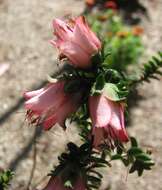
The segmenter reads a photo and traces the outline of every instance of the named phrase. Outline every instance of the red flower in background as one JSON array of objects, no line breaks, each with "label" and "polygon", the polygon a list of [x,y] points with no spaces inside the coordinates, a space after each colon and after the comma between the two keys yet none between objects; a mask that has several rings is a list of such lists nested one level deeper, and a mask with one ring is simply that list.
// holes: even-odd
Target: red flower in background
[{"label": "red flower in background", "polygon": [[43,125],[44,129],[47,130],[49,129],[57,123],[61,125],[62,126],[64,126],[64,122],[67,117],[78,109],[79,105],[80,105],[81,95],[80,93],[75,93],[65,94],[64,90],[64,86],[65,82],[61,81],[61,82],[52,83],[45,87],[41,89],[35,91],[27,92],[23,93],[26,100],[25,105],[26,110],[27,108],[27,117],[31,124],[34,124],[39,125],[39,124]]},{"label": "red flower in background", "polygon": [[117,10],[117,5],[115,1],[107,1],[104,5],[104,7],[110,9]]},{"label": "red flower in background", "polygon": [[76,181],[73,187],[74,188],[70,188],[64,187],[64,185],[61,179],[61,177],[51,177],[47,185],[43,190],[84,190],[86,189],[84,181],[80,178]]},{"label": "red flower in background", "polygon": [[59,19],[55,19],[53,22],[54,32],[55,37],[56,35],[56,39],[52,40],[51,43],[59,49],[61,57],[66,57],[70,60],[70,64],[74,65],[74,66],[82,68],[87,68],[91,66],[91,59],[92,55],[98,52],[101,47],[101,42],[91,30],[88,25],[84,17],[80,15],[76,20],[72,20],[68,23],[63,21]]},{"label": "red flower in background", "polygon": [[128,137],[127,133],[125,129],[124,120],[124,107],[121,103],[113,102],[103,95],[98,95],[100,96],[91,96],[89,99],[89,106],[93,129],[92,130],[92,134],[94,137],[94,147],[96,147],[96,148],[105,141],[109,140],[111,144],[111,140],[118,140],[121,142],[126,142],[128,141]]}]

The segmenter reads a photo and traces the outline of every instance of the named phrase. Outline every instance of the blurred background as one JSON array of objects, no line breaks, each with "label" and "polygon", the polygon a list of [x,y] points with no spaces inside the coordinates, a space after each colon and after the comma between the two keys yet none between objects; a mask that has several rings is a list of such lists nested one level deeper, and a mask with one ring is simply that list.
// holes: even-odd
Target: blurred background
[{"label": "blurred background", "polygon": [[[114,8],[110,6],[106,7],[99,2],[85,0],[29,0],[25,1],[19,0],[0,0],[0,170],[11,168],[15,174],[9,189],[14,190],[26,190],[28,186],[31,189],[42,187],[48,179],[47,175],[57,161],[57,157],[65,148],[67,141],[79,142],[75,126],[71,126],[65,132],[57,126],[48,132],[42,132],[27,124],[25,120],[25,111],[23,107],[23,100],[22,96],[24,91],[38,89],[47,82],[47,75],[53,75],[60,67],[57,60],[57,51],[53,48],[49,42],[53,38],[52,31],[52,20],[57,17],[77,16],[83,13],[88,14],[89,21],[92,25],[94,30],[97,30],[94,20],[89,18],[89,14],[95,13],[99,10],[106,9],[115,9],[119,17],[121,16],[122,23],[122,27],[129,27],[128,31],[137,26],[143,29],[140,38],[143,49],[143,54],[135,53],[131,59],[127,60],[128,62],[138,58],[138,64],[145,62],[158,51],[162,50],[162,24],[161,20],[162,14],[162,0],[144,0],[139,3],[144,8],[137,10],[130,10],[126,5],[124,8],[119,4]],[[128,175],[127,170],[120,162],[114,163],[112,168],[104,169],[104,181],[101,190],[132,190],[137,189],[154,190],[152,189],[161,190],[162,186],[162,178],[160,177],[162,172],[162,88],[162,79],[158,81],[152,80],[150,84],[146,83],[138,87],[138,92],[139,100],[131,99],[134,105],[130,111],[131,119],[128,129],[130,135],[136,136],[142,146],[151,151],[156,164],[152,171],[144,173],[140,178],[135,174]],[[129,0],[129,7],[132,7],[131,0]],[[104,19],[103,15],[100,15],[100,20]],[[137,48],[135,44],[131,49]],[[130,47],[128,43],[125,47]],[[33,171],[33,162],[34,164],[34,174]],[[112,47],[114,41],[112,40]]]}]

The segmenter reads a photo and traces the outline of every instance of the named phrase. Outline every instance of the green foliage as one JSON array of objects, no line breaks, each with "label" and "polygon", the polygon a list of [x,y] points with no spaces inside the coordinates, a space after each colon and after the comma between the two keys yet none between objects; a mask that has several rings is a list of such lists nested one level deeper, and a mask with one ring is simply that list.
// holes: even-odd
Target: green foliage
[{"label": "green foliage", "polygon": [[149,82],[151,78],[155,79],[159,79],[159,76],[162,76],[162,71],[159,69],[162,68],[162,52],[160,52],[159,51],[158,56],[153,56],[151,60],[149,61],[147,62],[149,63],[144,64],[140,77],[133,82],[138,83],[140,83],[144,81]]},{"label": "green foliage", "polygon": [[125,37],[120,37],[116,36],[111,39],[107,38],[106,41],[105,51],[110,51],[111,48],[111,56],[110,56],[105,60],[105,64],[109,65],[110,67],[114,69],[126,71],[128,66],[133,64],[137,64],[140,56],[141,56],[142,49],[141,45],[140,38],[136,36],[134,36],[130,33]]},{"label": "green foliage", "polygon": [[109,100],[116,101],[121,101],[125,100],[128,94],[128,90],[126,85],[121,81],[123,81],[125,80],[124,76],[119,72],[113,69],[109,69],[105,67],[104,70],[101,70],[100,73],[96,79],[96,80],[93,85],[91,89],[91,94],[94,95],[104,94]]},{"label": "green foliage", "polygon": [[9,171],[11,170],[8,170],[0,172],[0,190],[6,190],[9,185],[10,182],[13,176],[13,172]]},{"label": "green foliage", "polygon": [[114,101],[120,101],[125,100],[128,93],[128,91],[126,90],[119,89],[119,86],[115,84],[110,83],[106,83],[103,89],[103,92],[108,99]]},{"label": "green foliage", "polygon": [[82,142],[86,142],[90,140],[87,138],[91,132],[92,124],[91,126],[91,121],[89,119],[89,115],[87,107],[89,107],[85,104],[83,104],[77,112],[71,116],[71,121],[75,121],[77,124],[77,126],[79,130],[79,134],[81,138],[84,141]]},{"label": "green foliage", "polygon": [[[100,151],[93,151],[92,141],[88,141],[87,137],[85,142],[79,147],[75,144],[71,142],[67,144],[67,151],[61,154],[58,158],[60,164],[48,175],[55,176],[60,176],[66,188],[67,187],[72,188],[78,177],[81,177],[87,185],[87,189],[91,190],[99,188],[103,175],[96,169],[104,167],[108,166],[111,167],[111,162],[117,160],[121,160],[125,166],[130,168],[128,173],[132,173],[136,171],[140,177],[144,170],[150,170],[154,164],[149,154],[141,148],[139,146],[136,139],[134,137],[130,137],[130,147],[124,147],[124,145],[117,141],[116,141],[114,145],[114,150],[109,147],[104,147],[100,149]],[[108,157],[110,158],[108,162]]]},{"label": "green foliage", "polygon": [[57,79],[62,80],[62,79],[66,81],[65,85],[64,90],[67,93],[74,93],[79,91],[81,92],[82,91],[84,95],[84,101],[86,101],[90,94],[91,92],[91,95],[99,95],[103,93],[111,100],[116,101],[120,101],[125,100],[128,94],[127,83],[123,82],[124,80],[125,82],[125,77],[123,73],[114,69],[111,69],[110,65],[105,65],[105,60],[110,56],[109,53],[103,52],[102,51],[97,54],[93,56],[92,57],[92,65],[91,69],[87,70],[80,69],[78,68],[74,68],[70,66],[66,69],[62,75],[57,77]]},{"label": "green foliage", "polygon": [[59,176],[61,177],[63,181],[65,186],[68,187],[72,188],[78,177],[82,177],[85,181],[87,185],[87,189],[98,189],[101,183],[102,176],[99,172],[95,170],[95,168],[107,166],[108,162],[100,156],[100,154],[92,150],[91,142],[88,142],[83,144],[79,147],[73,143],[71,142],[67,144],[67,151],[66,153],[62,153],[58,158],[59,162],[59,165],[48,175],[55,176]]},{"label": "green foliage", "polygon": [[120,152],[117,150],[117,153],[112,155],[111,158],[111,160],[121,160],[125,166],[130,166],[129,173],[133,173],[133,172],[137,171],[138,175],[140,176],[142,175],[144,170],[151,170],[151,168],[154,164],[154,163],[150,156],[147,152],[143,151],[139,146],[136,139],[133,137],[130,138],[131,143],[131,147],[127,149],[125,149],[119,144],[117,149],[119,149],[120,147]]}]

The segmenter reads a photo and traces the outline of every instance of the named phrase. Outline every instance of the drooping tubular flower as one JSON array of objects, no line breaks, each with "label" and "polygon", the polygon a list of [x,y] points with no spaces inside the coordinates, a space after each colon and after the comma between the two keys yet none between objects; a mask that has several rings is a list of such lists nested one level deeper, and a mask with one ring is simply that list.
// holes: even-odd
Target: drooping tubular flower
[{"label": "drooping tubular flower", "polygon": [[59,19],[54,19],[53,24],[54,30],[54,34],[56,38],[56,39],[52,40],[51,43],[58,48],[60,53],[60,57],[65,57],[69,59],[70,63],[71,64],[77,67],[82,68],[87,68],[91,66],[91,59],[92,55],[96,54],[101,48],[101,42],[91,30],[88,25],[84,17],[80,16],[74,20],[70,20],[69,22],[65,22]]},{"label": "drooping tubular flower", "polygon": [[27,108],[27,117],[31,124],[35,124],[37,125],[41,124],[44,128],[46,130],[50,129],[53,126],[57,123],[63,126],[65,120],[71,113],[75,112],[78,108],[80,104],[81,98],[81,93],[71,93],[65,94],[64,89],[65,82],[64,81],[60,81],[55,83],[51,83],[47,86],[41,89],[35,91],[27,92],[23,93],[26,100],[25,105],[26,110]]},{"label": "drooping tubular flower", "polygon": [[97,147],[108,140],[108,144],[109,142],[111,145],[112,140],[117,140],[121,142],[127,142],[128,140],[128,136],[125,128],[124,121],[124,106],[120,103],[114,102],[110,100],[102,94],[103,95],[95,96],[91,96],[89,99],[89,104],[90,114],[92,122],[93,127],[92,132],[92,134],[94,138],[94,147],[98,148]]},{"label": "drooping tubular flower", "polygon": [[60,176],[56,177],[51,177],[47,185],[43,190],[84,190],[86,189],[84,181],[80,178],[78,178],[73,187],[74,188],[69,188],[65,187],[62,181]]}]

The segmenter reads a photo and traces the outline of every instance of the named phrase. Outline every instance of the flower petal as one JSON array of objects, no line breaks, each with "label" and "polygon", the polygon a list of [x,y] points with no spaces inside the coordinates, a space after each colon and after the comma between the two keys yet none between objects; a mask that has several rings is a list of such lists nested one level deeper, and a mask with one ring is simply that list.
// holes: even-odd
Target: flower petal
[{"label": "flower petal", "polygon": [[74,30],[74,34],[72,40],[73,42],[78,44],[81,48],[85,50],[85,52],[89,53],[91,55],[96,52],[98,51],[98,49],[93,41],[91,37],[91,34],[89,33],[84,32],[84,28],[82,27],[86,27],[81,25],[77,24],[76,23]]},{"label": "flower petal", "polygon": [[128,136],[125,128],[124,121],[124,110],[123,106],[119,103],[114,102],[110,102],[112,109],[111,108],[112,113],[111,115],[110,124],[109,124],[113,131],[115,136],[113,137],[116,138],[123,142],[127,142],[128,140]]},{"label": "flower petal", "polygon": [[83,33],[89,34],[88,35],[91,39],[98,49],[101,49],[101,42],[97,37],[94,32],[90,29],[87,22],[86,21],[84,16],[81,16],[76,19],[76,24],[78,24],[80,28],[84,29],[83,30]]},{"label": "flower petal", "polygon": [[65,94],[62,94],[63,89],[64,87],[64,83],[62,82],[56,82],[58,83],[54,83],[48,87],[46,89],[36,96],[32,97],[32,98],[25,102],[25,107],[26,109],[30,109],[37,112],[41,113],[47,109],[52,106],[52,107],[57,109],[57,108],[60,104],[61,103],[63,98],[64,98]]},{"label": "flower petal", "polygon": [[44,91],[44,88],[41,88],[41,89],[27,92],[26,93],[25,91],[23,95],[26,100],[27,100],[33,97],[38,95]]},{"label": "flower petal", "polygon": [[70,39],[72,34],[72,28],[71,28],[63,21],[59,19],[54,19],[53,22],[54,33],[56,36],[58,38],[64,41],[66,41]]},{"label": "flower petal", "polygon": [[92,117],[92,122],[95,127],[105,127],[109,124],[111,116],[111,108],[108,103],[106,98],[105,97],[101,95],[102,96],[91,96],[89,100],[90,111],[91,119]]},{"label": "flower petal", "polygon": [[72,42],[67,42],[65,43],[60,46],[60,50],[62,53],[63,54],[68,57],[69,61],[70,59],[72,63],[74,66],[77,66],[81,68],[86,68],[90,66],[91,65],[90,62],[90,58],[91,58],[81,47],[76,44]]}]

